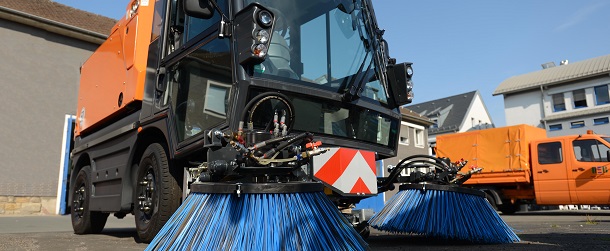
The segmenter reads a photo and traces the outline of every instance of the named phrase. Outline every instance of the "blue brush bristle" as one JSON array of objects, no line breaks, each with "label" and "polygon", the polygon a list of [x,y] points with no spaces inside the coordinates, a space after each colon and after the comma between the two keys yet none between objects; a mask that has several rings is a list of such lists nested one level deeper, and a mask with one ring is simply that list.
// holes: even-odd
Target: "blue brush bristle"
[{"label": "blue brush bristle", "polygon": [[309,193],[263,194],[243,194],[239,197],[234,194],[223,194],[191,193],[160,231],[149,245],[146,250],[327,250],[366,250],[367,244],[358,234],[323,192]]},{"label": "blue brush bristle", "polygon": [[420,234],[428,237],[455,240],[460,240],[478,243],[511,243],[520,241],[519,237],[512,230],[500,217],[487,201],[482,197],[470,194],[449,191],[409,189],[400,191],[390,199],[384,208],[369,221],[370,225],[377,229],[397,233],[407,233]]}]

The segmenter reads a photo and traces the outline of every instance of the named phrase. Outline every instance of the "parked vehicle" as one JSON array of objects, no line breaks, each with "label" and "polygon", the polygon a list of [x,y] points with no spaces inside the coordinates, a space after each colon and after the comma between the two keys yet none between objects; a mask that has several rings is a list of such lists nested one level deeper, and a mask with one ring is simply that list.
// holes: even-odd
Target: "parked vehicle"
[{"label": "parked vehicle", "polygon": [[545,129],[524,125],[516,125],[454,134],[440,135],[437,138],[436,152],[439,157],[448,157],[452,159],[463,159],[469,161],[469,165],[483,168],[481,173],[474,174],[464,185],[484,191],[490,203],[505,214],[517,212],[522,204],[555,205],[573,204],[578,205],[603,205],[610,204],[610,175],[607,170],[610,163],[610,137],[596,134],[591,131],[578,135],[547,137]]}]

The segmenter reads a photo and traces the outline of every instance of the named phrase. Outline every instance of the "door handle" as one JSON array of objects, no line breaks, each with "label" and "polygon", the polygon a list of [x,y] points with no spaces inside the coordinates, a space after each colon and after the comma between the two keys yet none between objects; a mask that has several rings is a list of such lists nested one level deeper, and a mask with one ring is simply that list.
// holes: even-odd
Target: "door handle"
[{"label": "door handle", "polygon": [[542,172],[547,173],[549,172],[549,171],[545,169],[541,170],[543,171],[538,171],[538,173],[544,173]]},{"label": "door handle", "polygon": [[572,169],[573,172],[582,171],[586,170],[585,169],[581,167],[580,167],[576,169]]}]

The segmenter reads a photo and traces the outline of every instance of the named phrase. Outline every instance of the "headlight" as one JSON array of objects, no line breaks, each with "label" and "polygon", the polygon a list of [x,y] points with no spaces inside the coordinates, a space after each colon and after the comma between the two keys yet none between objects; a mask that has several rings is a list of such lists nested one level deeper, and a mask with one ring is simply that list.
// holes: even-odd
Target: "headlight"
[{"label": "headlight", "polygon": [[130,13],[130,18],[134,16],[136,14],[140,4],[139,2],[141,1],[138,0],[136,1],[134,1],[131,6]]},{"label": "headlight", "polygon": [[272,28],[275,22],[274,13],[257,3],[252,3],[241,11],[237,13],[234,19],[234,35],[237,39],[238,63],[244,65],[254,65],[259,64],[264,61],[268,53],[268,49],[270,48],[271,39],[273,35]]},{"label": "headlight", "polygon": [[257,43],[259,43],[266,44],[269,40],[270,35],[268,31],[264,30],[260,30],[254,35],[254,39],[255,37]]},{"label": "headlight", "polygon": [[256,44],[252,46],[252,53],[256,56],[260,58],[264,58],[267,54],[267,50],[268,50],[267,46],[263,44]]},{"label": "headlight", "polygon": [[264,28],[269,28],[272,24],[273,20],[273,16],[272,15],[269,11],[265,10],[262,10],[258,12],[258,23]]}]

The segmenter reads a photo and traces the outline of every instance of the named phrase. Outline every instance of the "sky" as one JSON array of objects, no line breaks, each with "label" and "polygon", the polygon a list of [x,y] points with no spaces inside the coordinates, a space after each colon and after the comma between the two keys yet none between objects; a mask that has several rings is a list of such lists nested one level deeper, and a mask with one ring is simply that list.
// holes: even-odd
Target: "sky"
[{"label": "sky", "polygon": [[[541,63],[553,62],[557,65],[564,59],[571,63],[610,54],[610,0],[518,0],[514,1],[482,0],[430,0],[420,1],[398,0],[373,0],[379,26],[386,31],[384,37],[388,41],[391,55],[399,62],[413,62],[414,74],[414,104],[478,90],[496,126],[506,126],[503,97],[491,95],[499,84],[510,77],[542,70]],[[94,13],[117,19],[124,16],[128,0],[54,0],[60,3]]]}]

